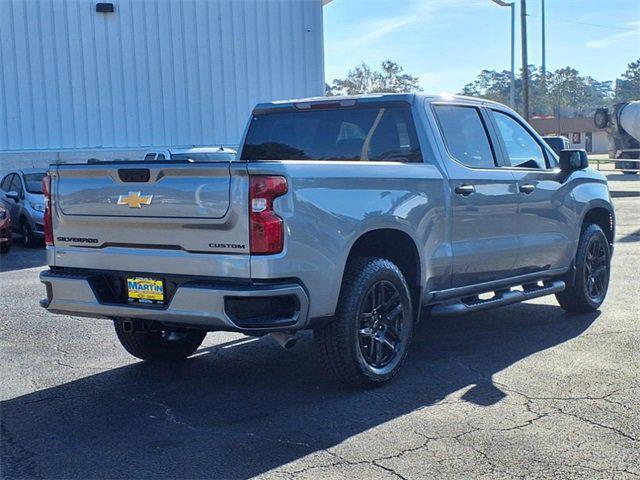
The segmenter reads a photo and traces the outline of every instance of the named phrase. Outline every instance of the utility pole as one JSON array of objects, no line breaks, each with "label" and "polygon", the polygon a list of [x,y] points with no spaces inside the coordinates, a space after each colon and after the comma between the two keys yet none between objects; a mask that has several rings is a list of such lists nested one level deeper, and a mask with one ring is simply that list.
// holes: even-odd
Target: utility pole
[{"label": "utility pole", "polygon": [[511,108],[515,110],[515,71],[514,73],[515,65],[515,3],[513,2],[509,4],[511,12],[511,36],[510,69],[510,104]]},{"label": "utility pole", "polygon": [[523,115],[526,121],[529,122],[529,78],[528,69],[527,48],[526,11],[526,0],[521,0],[521,34],[522,56],[522,64],[523,110]]},{"label": "utility pole", "polygon": [[511,43],[510,62],[510,79],[509,100],[511,108],[515,109],[515,35],[515,2],[507,2],[503,0],[491,0],[495,3],[503,7],[509,7],[511,11],[511,30],[510,39]]},{"label": "utility pole", "polygon": [[545,0],[541,0],[541,9],[542,31],[542,90],[545,95],[546,93],[546,42],[545,19]]}]

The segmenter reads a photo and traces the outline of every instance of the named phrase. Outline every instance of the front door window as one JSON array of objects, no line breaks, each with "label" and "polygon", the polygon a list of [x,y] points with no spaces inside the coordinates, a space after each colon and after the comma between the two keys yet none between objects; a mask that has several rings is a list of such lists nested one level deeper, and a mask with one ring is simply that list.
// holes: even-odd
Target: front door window
[{"label": "front door window", "polygon": [[547,167],[544,153],[542,148],[533,136],[518,122],[510,116],[501,112],[494,111],[493,114],[501,137],[507,152],[507,159],[510,166],[521,168],[531,168],[546,169]]}]

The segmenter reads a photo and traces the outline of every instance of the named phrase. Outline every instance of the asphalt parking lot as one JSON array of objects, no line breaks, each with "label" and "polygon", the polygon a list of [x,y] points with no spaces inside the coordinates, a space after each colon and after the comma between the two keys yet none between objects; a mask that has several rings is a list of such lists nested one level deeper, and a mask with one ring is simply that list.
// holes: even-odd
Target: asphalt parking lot
[{"label": "asphalt parking lot", "polygon": [[[552,297],[460,318],[424,321],[419,327],[405,368],[392,384],[370,391],[344,391],[326,379],[312,352],[311,336],[307,335],[290,351],[284,351],[267,339],[254,339],[234,334],[210,334],[197,355],[181,365],[150,366],[127,355],[117,341],[110,322],[49,315],[37,305],[44,291],[37,277],[44,264],[44,251],[16,248],[0,260],[0,361],[2,366],[1,413],[2,418],[1,475],[5,478],[363,478],[635,478],[640,476],[640,197],[615,198],[618,219],[617,242],[609,297],[599,313],[567,316]],[[637,190],[637,183],[629,182],[625,189]]]}]

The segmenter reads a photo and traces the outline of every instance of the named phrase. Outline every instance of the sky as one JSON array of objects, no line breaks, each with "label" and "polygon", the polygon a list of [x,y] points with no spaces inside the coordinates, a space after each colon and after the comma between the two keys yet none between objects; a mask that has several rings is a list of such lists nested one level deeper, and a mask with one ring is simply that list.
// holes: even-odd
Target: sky
[{"label": "sky", "polygon": [[[334,0],[324,7],[325,76],[328,83],[335,78],[344,78],[350,68],[364,61],[371,66],[378,65],[387,58],[402,64],[406,72],[419,77],[421,86],[428,93],[459,92],[465,84],[473,81],[482,69],[508,70],[510,66],[510,9],[496,4],[489,0]],[[640,58],[640,0],[545,0],[546,24],[546,49],[547,71],[569,66],[600,81],[613,80],[626,70],[627,64]],[[527,0],[528,64],[541,65],[541,0]],[[520,69],[520,0],[516,0],[516,69]]]}]

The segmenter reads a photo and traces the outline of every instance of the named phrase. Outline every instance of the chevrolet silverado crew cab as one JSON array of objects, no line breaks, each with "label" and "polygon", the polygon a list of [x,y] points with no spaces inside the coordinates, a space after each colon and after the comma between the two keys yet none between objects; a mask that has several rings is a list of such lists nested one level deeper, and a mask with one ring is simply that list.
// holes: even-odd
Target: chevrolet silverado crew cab
[{"label": "chevrolet silverado crew cab", "polygon": [[405,359],[418,317],[453,316],[554,294],[563,310],[585,313],[599,308],[607,292],[614,238],[614,214],[605,177],[589,168],[584,150],[563,150],[558,157],[521,117],[501,104],[468,98],[401,94],[359,96],[319,98],[259,104],[251,115],[237,158],[231,161],[174,160],[53,165],[43,183],[47,199],[45,227],[49,268],[40,275],[47,291],[42,305],[52,313],[111,319],[120,342],[133,356],[150,361],[180,360],[196,352],[207,332],[232,331],[257,336],[269,334],[282,345],[290,345],[299,330],[313,329],[321,363],[340,381],[363,386],[381,384],[395,375]]}]

